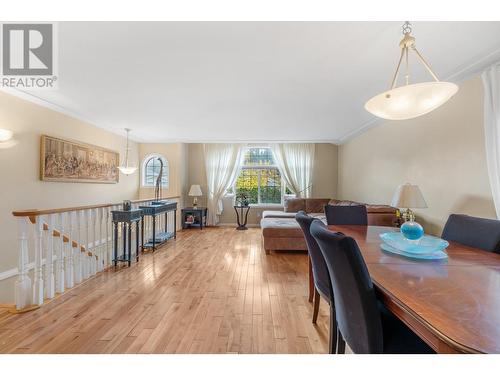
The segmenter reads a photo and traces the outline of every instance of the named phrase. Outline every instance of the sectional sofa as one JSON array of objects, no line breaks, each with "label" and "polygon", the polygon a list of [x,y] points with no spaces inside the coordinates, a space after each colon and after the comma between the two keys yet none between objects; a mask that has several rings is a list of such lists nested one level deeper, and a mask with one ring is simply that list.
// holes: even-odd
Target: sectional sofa
[{"label": "sectional sofa", "polygon": [[326,222],[324,211],[324,206],[328,204],[335,205],[365,205],[367,208],[369,225],[390,226],[396,226],[397,222],[396,213],[397,209],[393,207],[384,205],[376,205],[332,199],[310,198],[306,199],[300,198],[293,198],[285,201],[284,210],[280,211],[263,211],[260,223],[263,239],[264,248],[267,254],[272,250],[289,250],[306,251],[307,247],[301,229],[295,219],[295,214],[299,211],[303,210],[310,215],[318,218]]}]

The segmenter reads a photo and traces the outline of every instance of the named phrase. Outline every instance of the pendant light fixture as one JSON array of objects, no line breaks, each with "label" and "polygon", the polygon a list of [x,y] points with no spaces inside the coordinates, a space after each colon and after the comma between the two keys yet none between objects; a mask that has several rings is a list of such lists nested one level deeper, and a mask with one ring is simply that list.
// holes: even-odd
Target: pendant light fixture
[{"label": "pendant light fixture", "polygon": [[129,165],[129,149],[130,151],[129,142],[129,137],[130,129],[126,128],[125,127],[126,134],[127,132],[126,151],[125,160],[124,165],[123,165],[117,168],[124,174],[127,175],[133,174],[137,169],[137,167]]},{"label": "pendant light fixture", "polygon": [[[437,76],[423,57],[416,48],[415,43],[415,38],[410,35],[412,30],[408,21],[403,24],[403,38],[400,43],[401,53],[397,67],[392,82],[390,90],[377,95],[369,100],[365,105],[366,110],[378,117],[390,120],[404,120],[418,117],[428,113],[439,107],[451,98],[458,90],[458,86],[452,83],[439,81]],[[411,49],[414,52],[419,60],[430,74],[434,80],[427,82],[410,84],[410,80],[408,56]],[[405,59],[405,86],[396,87],[397,81],[403,59]]]}]

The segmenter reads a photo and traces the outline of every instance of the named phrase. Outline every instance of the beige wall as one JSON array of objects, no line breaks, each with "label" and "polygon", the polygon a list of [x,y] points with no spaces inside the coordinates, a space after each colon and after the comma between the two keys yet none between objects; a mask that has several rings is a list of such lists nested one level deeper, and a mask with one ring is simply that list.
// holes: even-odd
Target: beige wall
[{"label": "beige wall", "polygon": [[188,181],[187,188],[185,192],[186,196],[186,205],[191,207],[193,198],[188,196],[187,195],[189,189],[192,184],[199,184],[202,190],[203,196],[198,197],[198,205],[206,207],[207,203],[207,198],[206,194],[207,190],[207,181],[204,158],[203,149],[203,144],[187,144],[188,164],[188,172],[187,179]]},{"label": "beige wall", "polygon": [[[313,197],[324,198],[334,198],[337,194],[337,146],[332,144],[316,144],[314,169],[313,176]],[[206,174],[205,170],[202,144],[188,144],[189,161],[188,176],[188,189],[191,184],[200,184],[203,192],[204,196],[198,199],[199,205],[206,205]],[[228,196],[223,199],[224,210],[220,220],[220,224],[232,224],[236,223],[236,215],[233,208],[234,198]],[[249,224],[256,225],[260,222],[262,211],[267,210],[282,210],[282,207],[252,207],[249,214],[248,219]],[[191,198],[187,197],[187,204],[191,204]]]},{"label": "beige wall", "polygon": [[[0,239],[0,273],[13,268],[17,267],[18,253],[16,221],[11,214],[13,210],[33,208],[51,208],[94,204],[108,202],[119,202],[125,199],[136,199],[138,190],[138,173],[129,176],[121,175],[119,184],[72,183],[44,182],[39,180],[40,148],[40,135],[45,134],[75,140],[100,146],[120,152],[120,156],[124,157],[125,138],[105,131],[84,122],[4,93],[0,93],[0,128],[6,128],[14,131],[16,144],[9,148],[0,148]],[[11,301],[12,287],[6,287],[0,280],[0,302],[4,301],[6,293]],[[131,160],[137,162],[138,158],[138,146],[131,142]]]},{"label": "beige wall", "polygon": [[312,198],[337,198],[338,172],[338,145],[318,143],[315,148],[315,158],[313,175]]},{"label": "beige wall", "polygon": [[496,217],[487,172],[484,141],[483,122],[483,91],[480,78],[476,77],[461,84],[458,94],[447,103],[429,114],[413,120],[386,122],[341,145],[339,151],[339,196],[343,199],[349,199],[372,203],[389,204],[395,189],[399,184],[409,182],[419,185],[429,207],[415,212],[428,233],[440,235],[445,222],[450,213],[461,213],[491,218]]}]

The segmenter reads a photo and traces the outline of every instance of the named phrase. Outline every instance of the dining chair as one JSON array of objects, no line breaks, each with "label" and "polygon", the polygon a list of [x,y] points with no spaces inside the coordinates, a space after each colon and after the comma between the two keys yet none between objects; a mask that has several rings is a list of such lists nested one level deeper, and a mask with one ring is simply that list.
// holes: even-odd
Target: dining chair
[{"label": "dining chair", "polygon": [[345,354],[345,344],[347,343],[354,353],[362,353],[366,354],[375,353],[433,353],[432,349],[393,315],[377,300],[372,282],[368,270],[358,246],[354,239],[339,233],[332,232],[320,221],[314,221],[311,225],[310,233],[315,238],[324,258],[330,277],[333,291],[338,331],[337,336],[337,353]]},{"label": "dining chair", "polygon": [[498,220],[475,217],[461,214],[451,214],[446,223],[442,234],[442,238],[449,241],[453,241],[468,246],[481,249],[489,252],[500,253],[500,221]]},{"label": "dining chair", "polygon": [[315,239],[310,235],[310,226],[315,221],[321,221],[308,215],[303,211],[299,211],[295,217],[303,232],[306,242],[311,263],[314,283],[314,305],[312,323],[316,324],[319,311],[320,300],[321,296],[328,304],[330,308],[330,324],[329,328],[330,332],[329,349],[330,354],[335,353],[337,340],[336,338],[337,328],[335,318],[336,315],[334,310],[333,295],[330,278],[324,258]]},{"label": "dining chair", "polygon": [[345,206],[331,205],[327,204],[324,209],[328,226],[329,225],[368,225],[368,221],[367,212],[366,206],[362,205]]}]

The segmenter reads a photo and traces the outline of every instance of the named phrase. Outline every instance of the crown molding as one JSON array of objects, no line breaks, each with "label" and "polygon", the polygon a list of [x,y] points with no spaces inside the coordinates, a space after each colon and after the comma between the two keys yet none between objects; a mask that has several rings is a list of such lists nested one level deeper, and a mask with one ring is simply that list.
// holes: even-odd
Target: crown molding
[{"label": "crown molding", "polygon": [[[88,118],[81,114],[54,103],[45,99],[43,99],[36,95],[35,92],[29,92],[16,89],[12,88],[7,88],[1,87],[0,91],[18,98],[32,103],[65,115],[74,119],[84,122],[89,125],[122,137],[126,139],[126,135],[121,134],[123,131],[123,129],[119,129],[107,128],[101,126],[95,121]],[[130,140],[137,142],[131,135]]]},{"label": "crown molding", "polygon": [[98,127],[98,125],[93,121],[80,114],[61,106],[47,100],[41,98],[37,96],[33,93],[20,90],[12,88],[0,88],[0,91],[24,100],[38,105],[55,111],[84,122],[86,122],[94,126]]}]

